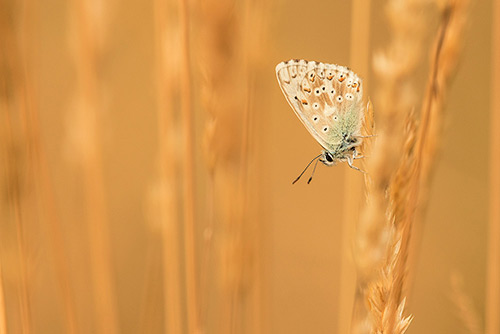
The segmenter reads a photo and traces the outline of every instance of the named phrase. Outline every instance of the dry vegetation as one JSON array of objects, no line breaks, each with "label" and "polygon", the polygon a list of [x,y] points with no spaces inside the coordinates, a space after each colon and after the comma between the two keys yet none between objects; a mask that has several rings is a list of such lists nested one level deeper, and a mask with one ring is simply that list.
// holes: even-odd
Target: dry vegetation
[{"label": "dry vegetation", "polygon": [[[258,57],[256,43],[260,43],[263,5],[259,2],[206,1],[196,8],[188,8],[188,1],[181,1],[176,5],[171,2],[157,1],[158,12],[165,13],[166,6],[179,12],[178,19],[165,14],[157,16],[157,54],[162,70],[158,78],[160,97],[160,131],[165,138],[163,145],[171,145],[173,134],[178,126],[182,127],[182,152],[192,152],[163,162],[163,178],[170,188],[166,190],[170,202],[184,205],[182,213],[173,205],[163,209],[166,214],[163,225],[171,226],[164,233],[164,264],[167,289],[166,325],[169,332],[215,332],[220,333],[251,332],[259,330],[258,291],[255,287],[258,282],[258,267],[255,243],[255,228],[248,223],[250,218],[247,188],[251,147],[250,129],[252,105],[250,100],[253,83],[251,68],[256,68]],[[204,163],[206,178],[206,209],[202,212],[195,212],[195,181],[194,160]],[[160,159],[182,153],[171,146],[159,152]],[[204,122],[203,135],[196,137],[193,132],[195,122]],[[179,234],[184,235],[183,252],[172,246]],[[253,325],[242,326],[250,312]],[[181,49],[173,51],[165,45],[180,44]],[[186,303],[185,313],[178,306],[185,297]],[[194,138],[200,138],[202,151],[198,150]],[[173,189],[178,173],[184,177]],[[199,80],[192,82],[192,71],[196,72]],[[176,81],[182,83],[178,91],[174,84]],[[200,103],[200,108],[195,111],[194,102]],[[180,266],[185,268],[184,276],[179,270]],[[196,234],[197,228],[202,230],[201,236]],[[185,280],[185,286],[180,282],[183,276]],[[180,319],[186,319],[185,327]]]},{"label": "dry vegetation", "polygon": [[[148,227],[161,243],[160,283],[147,282],[145,302],[136,312],[141,319],[140,332],[191,333],[264,333],[266,328],[263,310],[259,221],[250,194],[256,191],[251,182],[255,116],[259,111],[254,102],[255,78],[261,69],[263,43],[270,14],[264,0],[211,0],[196,2],[185,0],[154,0],[154,69],[157,135],[156,169],[145,200],[151,223]],[[37,95],[29,56],[37,44],[27,38],[33,31],[34,1],[26,0],[20,5],[12,1],[0,0],[0,138],[1,184],[0,333],[37,333],[32,317],[32,302],[37,280],[35,275],[40,244],[46,242],[58,290],[47,305],[60,298],[61,314],[53,326],[65,333],[82,333],[84,328],[110,334],[123,332],[120,315],[120,299],[117,295],[112,242],[102,143],[106,84],[100,74],[106,63],[106,32],[112,10],[97,1],[73,0],[68,7],[72,21],[68,37],[75,74],[74,101],[67,114],[68,147],[73,177],[79,180],[81,206],[74,219],[86,228],[84,253],[88,253],[90,306],[76,299],[75,277],[83,272],[72,273],[65,231],[45,148],[41,143]],[[467,0],[422,1],[418,0],[389,0],[386,5],[390,35],[386,49],[374,58],[373,69],[377,77],[377,90],[367,108],[364,133],[368,136],[375,133],[375,140],[364,140],[363,152],[368,157],[365,168],[366,200],[358,224],[354,251],[358,277],[352,333],[405,333],[414,318],[407,309],[412,252],[418,252],[411,239],[426,205],[428,189],[442,131],[443,113],[449,83],[458,63],[469,4]],[[427,55],[426,42],[432,31],[426,23],[437,6],[439,19],[430,54],[429,74],[424,96],[420,99],[415,92],[414,77]],[[458,312],[471,333],[481,333],[481,326],[465,293],[458,286],[454,291]],[[153,313],[161,308],[159,326],[154,325]],[[161,294],[161,301],[155,304],[151,295]]]},{"label": "dry vegetation", "polygon": [[357,261],[359,268],[359,297],[367,300],[368,316],[363,312],[355,314],[358,328],[369,326],[371,333],[405,333],[413,318],[405,313],[408,267],[411,248],[411,237],[414,225],[418,221],[426,200],[426,194],[434,158],[441,133],[442,114],[447,86],[457,64],[467,11],[467,1],[451,0],[440,3],[440,21],[430,58],[431,62],[428,83],[417,123],[413,110],[416,103],[412,91],[412,77],[416,70],[422,53],[426,21],[421,12],[426,9],[424,2],[408,0],[388,2],[387,11],[392,30],[392,41],[384,52],[375,58],[374,69],[379,77],[380,87],[377,93],[377,140],[372,151],[373,159],[367,164],[367,203],[361,218],[358,238]]}]

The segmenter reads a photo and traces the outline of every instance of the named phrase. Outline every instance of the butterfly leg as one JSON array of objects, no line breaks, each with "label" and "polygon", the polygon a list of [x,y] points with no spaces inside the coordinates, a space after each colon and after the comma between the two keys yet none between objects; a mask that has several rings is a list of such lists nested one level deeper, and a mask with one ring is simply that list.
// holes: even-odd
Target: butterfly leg
[{"label": "butterfly leg", "polygon": [[347,156],[347,160],[349,167],[358,171],[366,174],[366,172],[353,165],[353,161],[355,158],[354,154],[351,158],[351,156]]},{"label": "butterfly leg", "polygon": [[366,157],[363,155],[357,155],[360,153],[355,149],[354,149],[352,158],[355,160],[358,159],[362,159]]}]

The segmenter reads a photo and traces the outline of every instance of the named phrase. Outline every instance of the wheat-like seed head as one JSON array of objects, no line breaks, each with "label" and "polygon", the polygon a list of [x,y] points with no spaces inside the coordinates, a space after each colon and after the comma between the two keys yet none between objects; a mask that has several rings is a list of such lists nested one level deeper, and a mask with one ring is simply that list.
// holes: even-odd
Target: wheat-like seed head
[{"label": "wheat-like seed head", "polygon": [[[367,187],[367,202],[360,224],[360,237],[358,241],[359,263],[364,284],[360,288],[364,291],[372,322],[371,333],[405,333],[413,316],[404,316],[406,299],[405,295],[412,230],[419,213],[425,203],[426,190],[441,129],[442,111],[446,85],[456,65],[461,35],[466,16],[467,0],[448,0],[442,10],[441,24],[436,37],[434,49],[431,54],[431,64],[428,84],[417,126],[412,108],[411,76],[416,68],[421,50],[421,43],[403,37],[408,33],[423,35],[421,17],[417,13],[419,6],[418,1],[389,1],[388,10],[394,38],[387,51],[375,58],[374,65],[376,72],[384,75],[378,98],[377,114],[382,114],[377,123],[377,142],[373,149],[374,160],[366,168],[371,174]],[[387,150],[395,145],[402,148],[396,152]]]}]

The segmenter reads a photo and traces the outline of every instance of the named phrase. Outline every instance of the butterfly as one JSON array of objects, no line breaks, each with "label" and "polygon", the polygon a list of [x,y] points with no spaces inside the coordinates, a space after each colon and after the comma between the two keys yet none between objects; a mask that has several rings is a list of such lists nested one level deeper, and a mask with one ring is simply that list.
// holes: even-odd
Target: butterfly
[{"label": "butterfly", "polygon": [[[356,170],[361,171],[358,167],[353,165],[353,161],[363,157],[358,154],[357,148],[361,145],[363,137],[361,131],[363,125],[364,113],[362,98],[362,81],[357,75],[346,67],[337,65],[305,60],[291,60],[279,63],[276,67],[276,75],[281,89],[289,104],[303,124],[324,150],[309,163],[304,170],[292,183],[297,182],[310,165],[316,160],[313,171],[313,175],[319,160],[327,166],[332,166],[339,162],[347,162],[350,167]],[[311,175],[308,184],[313,179]]]}]

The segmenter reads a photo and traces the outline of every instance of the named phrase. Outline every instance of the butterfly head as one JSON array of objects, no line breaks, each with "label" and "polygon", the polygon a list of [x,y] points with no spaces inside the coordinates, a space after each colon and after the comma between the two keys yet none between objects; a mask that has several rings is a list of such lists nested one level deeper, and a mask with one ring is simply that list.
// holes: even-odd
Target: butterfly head
[{"label": "butterfly head", "polygon": [[331,153],[325,150],[324,150],[320,156],[319,159],[321,162],[327,166],[332,166],[336,164],[336,162],[334,158]]}]

